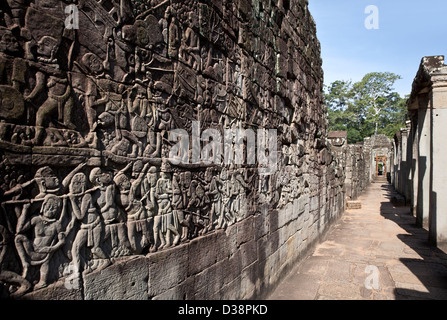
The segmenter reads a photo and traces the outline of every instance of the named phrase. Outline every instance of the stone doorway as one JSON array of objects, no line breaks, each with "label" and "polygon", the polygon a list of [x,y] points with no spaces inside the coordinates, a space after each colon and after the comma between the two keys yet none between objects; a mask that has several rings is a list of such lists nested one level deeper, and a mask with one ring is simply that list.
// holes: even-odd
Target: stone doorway
[{"label": "stone doorway", "polygon": [[387,167],[386,165],[387,161],[387,157],[385,156],[376,156],[375,160],[376,162],[376,175],[377,177],[382,176],[386,176],[387,172]]}]

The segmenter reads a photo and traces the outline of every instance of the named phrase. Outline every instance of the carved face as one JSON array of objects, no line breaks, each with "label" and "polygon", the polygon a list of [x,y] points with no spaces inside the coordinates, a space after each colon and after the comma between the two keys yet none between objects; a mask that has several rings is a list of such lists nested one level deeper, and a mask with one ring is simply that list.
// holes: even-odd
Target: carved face
[{"label": "carved face", "polygon": [[86,183],[86,178],[84,174],[82,173],[78,173],[73,177],[69,187],[70,191],[70,193],[75,194],[79,194],[84,192],[85,191]]},{"label": "carved face", "polygon": [[94,73],[100,73],[102,70],[102,64],[99,58],[92,56],[92,58],[90,60],[90,65],[89,63],[90,70]]},{"label": "carved face", "polygon": [[119,176],[116,182],[116,183],[120,190],[129,190],[131,186],[131,184],[128,178],[123,174]]},{"label": "carved face", "polygon": [[155,167],[151,167],[146,177],[148,182],[153,186],[155,186],[157,182],[158,178],[157,171],[156,173]]},{"label": "carved face", "polygon": [[19,50],[19,45],[15,37],[9,32],[5,32],[0,42],[0,51],[2,52],[17,53]]},{"label": "carved face", "polygon": [[45,200],[42,206],[42,213],[44,217],[49,218],[51,219],[56,217],[60,210],[62,205],[61,204],[61,200],[55,196],[51,197],[50,197]]},{"label": "carved face", "polygon": [[227,174],[226,170],[222,170],[221,173],[220,177],[221,179],[226,180],[227,178]]},{"label": "carved face", "polygon": [[53,189],[55,189],[59,187],[59,180],[57,176],[48,176],[43,178],[43,182],[45,183],[46,188]]},{"label": "carved face", "polygon": [[56,52],[57,46],[57,40],[49,36],[44,36],[39,40],[38,44],[37,53],[42,56],[47,57],[52,57],[55,52]]},{"label": "carved face", "polygon": [[170,177],[169,173],[165,172],[163,172],[162,171],[161,176],[162,179],[166,179],[166,180],[170,178]]},{"label": "carved face", "polygon": [[191,184],[191,172],[188,171],[183,173],[183,185],[187,187]]},{"label": "carved face", "polygon": [[132,175],[134,178],[138,177],[139,173],[142,171],[143,167],[143,162],[138,160],[138,161],[135,162],[132,167]]},{"label": "carved face", "polygon": [[110,173],[108,172],[102,172],[98,177],[98,179],[101,185],[107,185],[111,183],[112,181],[112,177]]}]

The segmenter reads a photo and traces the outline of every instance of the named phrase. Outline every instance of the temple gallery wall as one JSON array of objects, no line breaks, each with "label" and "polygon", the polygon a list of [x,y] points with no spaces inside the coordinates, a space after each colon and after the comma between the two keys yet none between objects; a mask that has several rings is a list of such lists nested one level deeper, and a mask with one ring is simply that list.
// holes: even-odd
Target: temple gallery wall
[{"label": "temple gallery wall", "polygon": [[[347,199],[355,199],[375,175],[378,161],[389,167],[387,150],[379,151],[381,138],[376,137],[354,146],[347,146],[344,133],[328,135],[322,94],[323,72],[315,26],[305,0],[260,1],[236,0],[217,1],[175,0],[85,0],[76,2],[55,0],[7,0],[0,3],[0,296],[25,299],[244,299],[265,297],[278,281],[320,238],[345,209]],[[205,131],[224,138],[225,132],[238,129],[257,133],[255,148],[275,163],[274,170],[267,170],[259,157],[249,162],[249,137],[224,139],[225,151],[242,145],[242,162],[226,161],[227,152],[214,162],[194,159],[194,150],[186,149],[181,158],[189,161],[172,161],[172,149],[179,144],[175,134],[182,132],[203,152],[217,156],[220,147],[217,140],[205,139]],[[67,27],[67,11],[78,18],[78,28]],[[259,144],[260,140],[269,140],[264,151]]]}]

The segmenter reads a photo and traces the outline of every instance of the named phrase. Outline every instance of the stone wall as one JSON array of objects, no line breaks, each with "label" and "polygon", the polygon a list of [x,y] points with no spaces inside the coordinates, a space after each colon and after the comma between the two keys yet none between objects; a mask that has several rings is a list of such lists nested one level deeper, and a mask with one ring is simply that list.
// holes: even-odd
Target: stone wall
[{"label": "stone wall", "polygon": [[[343,169],[330,153],[322,93],[323,74],[315,24],[307,8],[307,0],[254,1],[244,0],[208,1],[184,0],[83,0],[76,5],[60,0],[7,0],[0,3],[0,184],[1,204],[0,227],[0,296],[30,299],[242,299],[264,297],[344,210],[345,200]],[[240,144],[233,134],[244,128],[246,136]],[[254,152],[252,138],[256,140],[256,157],[249,158]],[[233,147],[242,146],[242,153],[233,153]],[[245,161],[239,162],[228,155],[241,156]]]}]

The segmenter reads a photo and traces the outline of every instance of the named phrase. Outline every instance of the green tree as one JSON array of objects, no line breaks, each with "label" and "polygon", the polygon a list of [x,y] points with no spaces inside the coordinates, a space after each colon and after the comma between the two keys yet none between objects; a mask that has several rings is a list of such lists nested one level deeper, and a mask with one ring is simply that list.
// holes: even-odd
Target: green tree
[{"label": "green tree", "polygon": [[402,78],[400,76],[389,72],[373,72],[365,75],[361,81],[354,84],[352,89],[354,93],[354,104],[359,107],[359,110],[362,110],[364,114],[365,120],[367,126],[373,125],[374,129],[374,134],[378,134],[379,123],[381,119],[381,115],[388,110],[389,110],[392,105],[398,103],[399,95],[393,91],[394,82]]},{"label": "green tree", "polygon": [[349,121],[350,116],[347,112],[347,107],[352,98],[351,89],[352,85],[350,81],[334,81],[327,89],[327,93],[325,94],[325,98],[330,129],[333,131],[342,130],[347,130],[347,124]]},{"label": "green tree", "polygon": [[330,131],[346,130],[348,135],[348,143],[354,143],[374,134],[385,134],[391,138],[405,123],[406,117],[406,99],[401,98],[398,93],[394,92],[393,86],[396,80],[402,78],[395,74],[387,72],[382,73],[374,72],[364,76],[361,81],[352,84],[352,82],[339,80],[334,82],[325,88],[325,99]]}]

